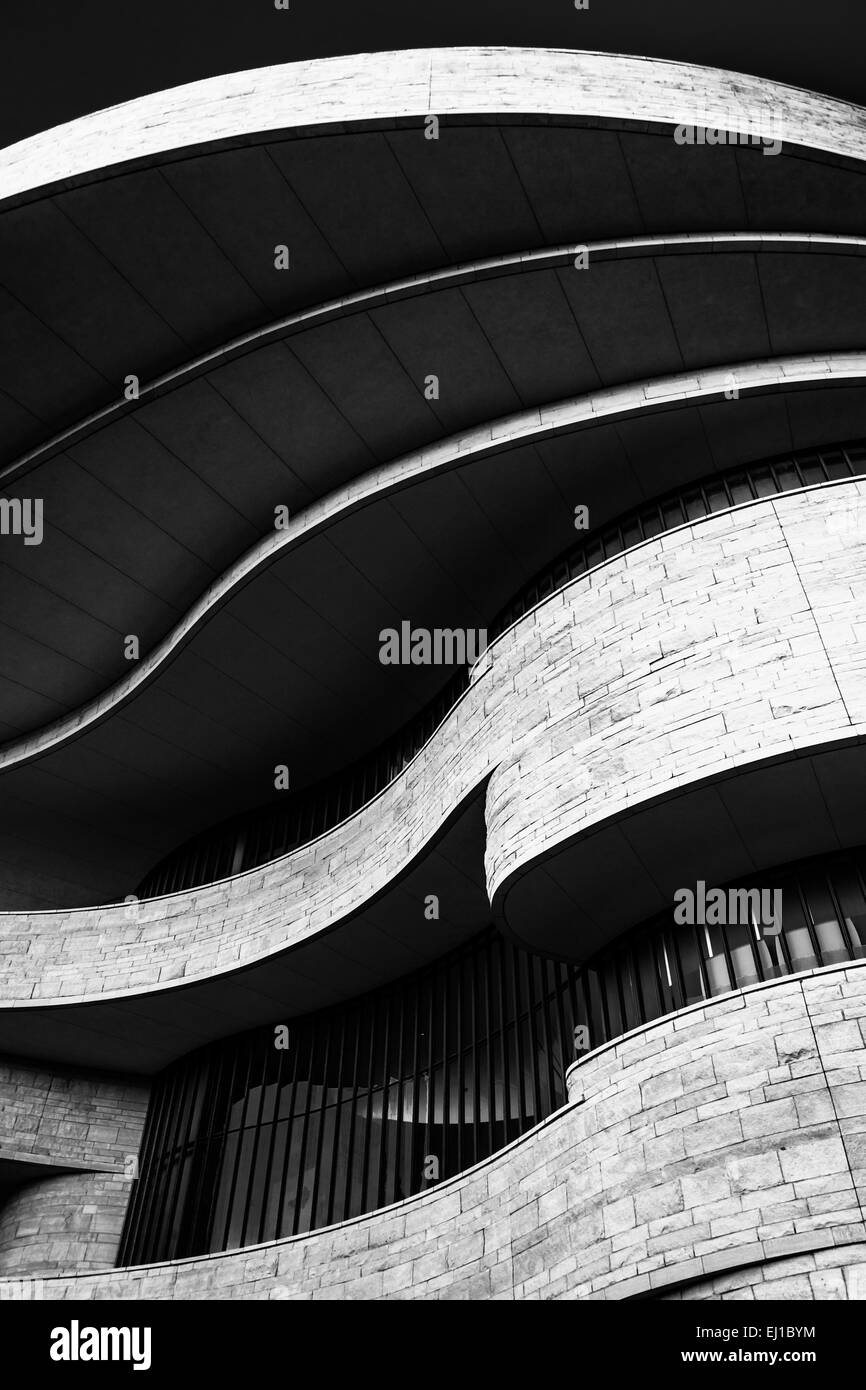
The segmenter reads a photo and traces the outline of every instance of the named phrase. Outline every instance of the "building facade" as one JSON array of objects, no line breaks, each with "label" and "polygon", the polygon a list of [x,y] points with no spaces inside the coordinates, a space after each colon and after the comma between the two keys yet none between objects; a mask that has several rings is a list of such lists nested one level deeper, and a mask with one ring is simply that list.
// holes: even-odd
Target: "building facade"
[{"label": "building facade", "polygon": [[361,55],[233,74],[130,102],[1,151],[0,528],[0,1298],[824,1299],[866,1297],[866,659],[859,652],[866,588],[866,137],[860,108],[757,78],[654,60],[569,51],[460,49]]}]

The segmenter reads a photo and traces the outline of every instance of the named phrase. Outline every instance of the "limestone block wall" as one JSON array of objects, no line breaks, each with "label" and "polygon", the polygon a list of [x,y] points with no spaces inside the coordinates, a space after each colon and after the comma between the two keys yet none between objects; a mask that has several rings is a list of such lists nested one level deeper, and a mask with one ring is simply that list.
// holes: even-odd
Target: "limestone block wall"
[{"label": "limestone block wall", "polygon": [[622,1299],[692,1291],[696,1298],[751,1289],[811,1272],[810,1297],[850,1297],[866,1272],[866,1228],[862,1207],[866,1174],[866,963],[816,971],[731,994],[656,1021],[581,1059],[569,1072],[571,1103],[508,1149],[430,1192],[322,1232],[234,1252],[105,1273],[60,1274],[45,1281],[46,1298]]},{"label": "limestone block wall", "polygon": [[860,964],[823,970],[726,996],[630,1034],[589,1057],[569,1071],[569,1094],[593,1096],[590,1124],[596,1140],[586,1156],[593,1167],[580,1181],[604,1196],[595,1227],[612,1249],[598,1254],[601,1280],[608,1279],[607,1262],[612,1256],[622,1275],[629,1268],[638,1293],[653,1260],[692,1278],[863,1240],[866,1124],[866,969]]},{"label": "limestone block wall", "polygon": [[103,1269],[115,1262],[133,1180],[117,1173],[97,1172],[74,1172],[41,1178],[14,1190],[0,1209],[0,1278],[41,1275],[64,1269]]},{"label": "limestone block wall", "polygon": [[[550,698],[547,719],[534,721],[531,702],[522,702],[530,723],[519,723],[513,745],[492,774],[487,793],[487,879],[492,896],[518,866],[535,858],[542,843],[549,848],[656,795],[758,759],[766,759],[862,729],[866,710],[866,688],[862,612],[866,598],[866,484],[856,481],[849,489],[791,494],[766,504],[735,509],[688,530],[678,529],[589,574],[574,608],[567,590],[559,615],[537,612],[505,638],[520,666],[519,685],[536,683]],[[507,653],[493,650],[492,663],[508,664]]]},{"label": "limestone block wall", "polygon": [[854,1243],[843,1247],[825,1249],[777,1260],[763,1266],[751,1266],[735,1272],[715,1276],[659,1296],[665,1300],[852,1300],[866,1300],[866,1245]]},{"label": "limestone block wall", "polygon": [[[115,1258],[139,1152],[150,1086],[141,1080],[107,1075],[84,1075],[61,1068],[48,1070],[18,1059],[0,1057],[0,1157],[11,1177],[19,1164],[27,1180],[11,1189],[0,1203],[0,1273],[22,1275],[66,1268],[106,1267]],[[33,1177],[33,1164],[41,1166],[45,1176]]]},{"label": "limestone block wall", "polygon": [[0,1006],[134,995],[232,971],[310,938],[358,909],[417,857],[452,812],[492,770],[488,799],[487,877],[491,896],[515,869],[555,845],[661,792],[786,751],[823,745],[866,733],[864,669],[851,640],[860,634],[866,584],[866,482],[854,481],[787,494],[715,515],[654,539],[583,576],[526,615],[485,654],[463,699],[415,759],[388,788],[347,822],[272,864],[211,886],[137,904],[69,911],[0,914]]},{"label": "limestone block wall", "polygon": [[148,1101],[149,1084],[140,1078],[125,1078],[114,1075],[85,1075],[59,1067],[48,1069],[20,1059],[0,1057],[0,1158],[89,1165],[122,1171],[128,1154],[138,1154]]}]

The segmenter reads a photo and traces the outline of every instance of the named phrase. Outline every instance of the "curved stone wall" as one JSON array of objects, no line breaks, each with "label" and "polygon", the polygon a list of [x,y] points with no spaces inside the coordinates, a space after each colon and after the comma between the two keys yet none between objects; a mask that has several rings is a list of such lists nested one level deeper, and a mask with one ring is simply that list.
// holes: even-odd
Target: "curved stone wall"
[{"label": "curved stone wall", "polygon": [[[732,994],[657,1021],[585,1057],[569,1070],[571,1104],[492,1159],[430,1193],[318,1233],[225,1254],[149,1266],[46,1278],[46,1298],[470,1298],[619,1299],[669,1294],[683,1288],[703,1297],[709,1280],[745,1276],[746,1284],[771,1279],[775,1262],[808,1259],[816,1270],[863,1263],[866,1237],[862,1206],[866,1181],[866,967],[834,967]],[[812,1297],[839,1297],[839,1281],[815,1281]]]},{"label": "curved stone wall", "polygon": [[[358,712],[376,708],[383,677],[376,655],[302,597],[333,549],[377,596],[364,621],[373,634],[405,594],[428,595],[427,622],[453,590],[462,605],[450,622],[496,610],[511,571],[556,552],[573,480],[602,526],[627,472],[629,502],[780,449],[863,435],[866,369],[857,314],[866,130],[859,107],[750,76],[615,54],[474,48],[341,57],[213,78],[101,111],[0,152],[0,203],[18,326],[49,364],[37,378],[12,355],[6,480],[47,458],[65,541],[42,552],[64,594],[23,601],[11,630],[30,644],[29,685],[6,673],[6,902],[85,902],[125,891],[155,854],[261,797],[248,749],[261,749],[266,789],[284,757],[301,787],[348,764]],[[478,663],[466,694],[410,765],[357,814],[281,859],[201,889],[105,908],[0,914],[0,1032],[17,1051],[153,1068],[198,1041],[299,1009],[396,974],[426,928],[411,914],[423,876],[462,885],[427,954],[489,910],[520,944],[564,961],[584,958],[660,908],[693,876],[718,881],[866,840],[866,663],[859,655],[866,581],[866,480],[741,505],[655,537],[578,578],[511,626]],[[569,1105],[479,1166],[399,1205],[288,1241],[135,1269],[111,1269],[129,1191],[144,1094],[20,1068],[0,1073],[0,1273],[44,1277],[48,1297],[465,1298],[856,1297],[866,1278],[866,961],[811,972],[705,1001],[598,1047],[569,1069]],[[514,359],[466,299],[464,332],[437,310],[438,331],[390,343],[367,316],[306,338],[309,386],[293,396],[284,335],[393,300],[560,256],[578,236],[599,238],[617,262],[662,235],[750,249],[730,273],[680,264],[678,306],[651,262],[652,296],[607,295],[598,280],[560,338],[537,280],[527,335],[511,331],[525,311],[507,289],[488,313]],[[416,364],[454,349],[463,401],[421,406]],[[141,407],[163,430],[120,418],[117,432],[137,436],[118,490],[112,439],[85,436]],[[427,675],[384,698],[371,744],[425,697]],[[835,261],[761,265],[760,246],[788,236]],[[118,631],[140,630],[146,657],[130,668],[98,602],[103,589],[116,597]],[[682,149],[676,125],[741,131],[723,150]],[[450,530],[449,490],[475,487],[479,525]],[[254,343],[274,346],[231,372],[221,401],[207,374]],[[128,519],[114,565],[110,523],[96,552],[81,542],[115,513]],[[129,364],[150,398],[128,409],[116,399]],[[441,547],[416,545],[408,508],[417,505]],[[13,578],[21,591],[42,566],[24,551]],[[358,328],[384,338],[381,376]],[[353,354],[371,360],[366,386],[353,376]],[[270,529],[286,488],[289,527]],[[239,632],[245,601],[263,620]],[[585,355],[579,380],[556,373]],[[58,266],[69,292],[51,299]]]},{"label": "curved stone wall", "polygon": [[[20,1006],[145,994],[247,967],[335,927],[396,879],[492,770],[488,796],[487,884],[496,905],[518,869],[634,807],[716,776],[739,774],[772,757],[834,746],[866,735],[866,687],[862,663],[849,635],[858,629],[866,587],[866,482],[827,485],[733,509],[648,541],[576,580],[521,619],[482,657],[466,695],[410,766],[379,797],[345,823],[279,861],[215,885],[139,904],[70,912],[2,915],[2,1000]],[[866,840],[861,813],[847,803],[836,809],[835,842],[810,852]],[[633,921],[665,906],[664,889],[655,883]],[[584,953],[599,944],[590,930],[571,947]],[[517,934],[526,929],[505,904],[506,919]],[[756,869],[785,859],[777,852]],[[550,944],[542,932],[533,944]]]},{"label": "curved stone wall", "polygon": [[115,1074],[84,1074],[57,1065],[47,1069],[18,1058],[0,1057],[0,1160],[35,1161],[60,1165],[86,1166],[122,1171],[130,1155],[138,1154],[148,1104],[149,1083],[137,1077],[122,1078]]},{"label": "curved stone wall", "polygon": [[842,1247],[817,1250],[701,1280],[660,1297],[666,1300],[863,1300],[866,1296],[866,1244],[854,1243]]},{"label": "curved stone wall", "polygon": [[[529,929],[530,904],[507,901],[518,871],[558,847],[664,794],[675,794],[704,781],[862,732],[866,718],[866,682],[858,641],[866,592],[866,487],[857,481],[846,493],[799,493],[776,505],[739,508],[700,528],[675,532],[594,571],[572,618],[566,597],[555,642],[555,621],[539,606],[534,634],[519,624],[505,640],[520,648],[521,674],[559,697],[544,725],[519,736],[490,779],[487,797],[487,878],[492,897],[519,936]],[[728,835],[716,846],[704,823],[700,827],[704,867],[717,882],[773,861],[759,841],[770,827],[751,826],[740,842]],[[676,882],[657,864],[655,899],[647,902],[648,912],[662,909],[693,867],[675,855]],[[845,843],[859,811],[851,803],[830,813],[836,839],[813,843],[813,853]],[[551,903],[544,943],[550,949],[569,948]],[[801,848],[781,836],[775,861],[793,858]],[[584,858],[579,867],[589,897],[601,895]],[[599,923],[623,928],[629,921],[605,919],[603,904],[594,903]],[[610,867],[615,877],[633,857],[631,846]],[[570,702],[556,677],[573,670]],[[779,825],[786,819],[785,805],[778,805]]]},{"label": "curved stone wall", "polygon": [[72,1267],[85,1270],[109,1267],[116,1258],[133,1180],[117,1173],[95,1172],[73,1172],[41,1178],[14,1190],[0,1209],[0,1277],[33,1277]]},{"label": "curved stone wall", "polygon": [[124,1078],[115,1074],[84,1074],[59,1066],[48,1070],[16,1058],[0,1058],[0,1175],[5,1183],[0,1193],[0,1275],[28,1276],[70,1267],[101,1268],[116,1258],[147,1110],[149,1084],[139,1078]]}]

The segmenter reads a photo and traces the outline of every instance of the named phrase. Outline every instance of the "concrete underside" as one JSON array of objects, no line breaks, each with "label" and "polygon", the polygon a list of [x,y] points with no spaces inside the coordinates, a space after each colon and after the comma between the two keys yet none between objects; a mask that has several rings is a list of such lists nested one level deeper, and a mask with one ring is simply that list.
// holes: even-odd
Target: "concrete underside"
[{"label": "concrete underside", "polygon": [[[327,834],[260,869],[162,899],[72,913],[9,913],[3,916],[0,1044],[22,1054],[94,1062],[110,1037],[115,1065],[146,1072],[212,1037],[349,998],[440,954],[481,927],[492,911],[527,948],[578,961],[663,907],[690,877],[720,881],[866,841],[862,788],[866,708],[865,668],[857,653],[866,575],[866,481],[822,485],[718,513],[628,550],[539,603],[487,650],[460,702],[410,765],[375,801]],[[427,894],[439,895],[441,923],[424,916]]]},{"label": "concrete underside", "polygon": [[[679,886],[699,877],[721,882],[866,841],[861,785],[866,749],[866,672],[857,649],[866,592],[866,481],[827,484],[730,509],[654,538],[598,566],[524,615],[483,654],[466,694],[410,765],[371,804],[315,841],[258,870],[161,899],[73,913],[4,914],[0,985],[0,1046],[47,1059],[60,1047],[65,1057],[92,1065],[110,1038],[114,1065],[148,1072],[212,1037],[343,1000],[436,957],[483,926],[492,910],[511,934],[532,950],[581,962],[631,926],[663,909]],[[424,903],[431,892],[441,901],[441,921],[428,921]]]},{"label": "concrete underside", "polygon": [[[322,70],[303,64],[162,94],[21,144],[0,156],[0,253],[4,263],[0,411],[8,494],[43,497],[48,531],[44,545],[3,544],[0,734],[10,748],[130,675],[122,639],[134,632],[148,654],[214,581],[266,535],[276,504],[297,514],[400,458],[524,409],[665,375],[822,352],[859,351],[864,293],[862,152],[855,108],[749,78],[608,55],[478,51],[351,57]],[[0,903],[9,908],[85,904],[125,895],[164,853],[206,825],[273,796],[273,766],[288,763],[297,788],[320,779],[403,725],[444,682],[437,669],[386,671],[378,662],[377,632],[406,616],[422,626],[482,627],[527,577],[573,538],[573,505],[588,503],[594,525],[678,482],[782,450],[866,434],[861,385],[774,393],[635,417],[571,437],[537,439],[415,485],[341,519],[239,587],[150,685],[97,727],[2,774]],[[734,101],[749,115],[783,114],[786,140],[778,156],[752,145],[688,148],[672,137],[687,108]],[[583,272],[554,249],[605,240]],[[424,139],[424,117],[439,100],[440,139]],[[274,270],[274,245],[290,246],[291,270]],[[121,399],[129,372],[142,383],[138,403]],[[439,399],[424,399],[427,374],[440,376]]]},{"label": "concrete underside", "polygon": [[[866,667],[859,656],[866,589],[866,482],[833,483],[730,510],[644,542],[539,603],[484,654],[462,699],[411,764],[354,817],[270,865],[169,898],[112,907],[167,850],[228,815],[272,799],[276,764],[302,789],[346,765],[411,720],[446,681],[446,669],[382,666],[379,630],[401,625],[482,629],[535,571],[574,541],[574,506],[588,505],[593,529],[672,488],[776,454],[866,438],[866,128],[858,108],[755,78],[602,54],[459,50],[352,57],[228,77],[142,99],[0,152],[0,485],[4,500],[43,499],[45,543],[0,536],[0,1047],[11,1053],[0,1070],[0,1274],[43,1277],[48,1298],[433,1298],[854,1297],[866,1278],[864,964],[831,968],[716,999],[594,1050],[570,1071],[571,1104],[488,1162],[394,1208],[285,1242],[135,1270],[93,1270],[115,1258],[152,1074],[205,1041],[352,998],[440,956],[494,918],[522,945],[578,962],[660,908],[689,879],[728,879],[866,841]],[[683,146],[673,136],[680,122],[725,124],[775,123],[784,145]],[[438,922],[423,915],[429,893],[443,904]],[[141,661],[125,660],[128,635],[140,638]],[[274,508],[289,508],[289,529],[274,531]]]}]

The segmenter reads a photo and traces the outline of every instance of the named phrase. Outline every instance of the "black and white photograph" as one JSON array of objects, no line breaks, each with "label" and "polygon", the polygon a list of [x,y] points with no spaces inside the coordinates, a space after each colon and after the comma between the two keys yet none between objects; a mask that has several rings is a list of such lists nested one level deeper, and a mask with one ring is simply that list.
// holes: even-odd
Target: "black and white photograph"
[{"label": "black and white photograph", "polygon": [[[244,1338],[263,1338],[259,1371],[302,1337],[318,1303],[563,1302],[582,1305],[558,1336],[621,1346],[622,1374],[701,1376],[703,1364],[809,1365],[826,1378],[841,1340],[856,1348],[866,1274],[866,16],[862,0],[643,0],[349,5],[348,0],[157,0],[144,4],[3,1],[0,45],[0,1335],[49,1379],[140,1371],[167,1385],[177,1370],[217,1385]],[[354,1315],[331,1308],[325,1334],[338,1354]]]}]

